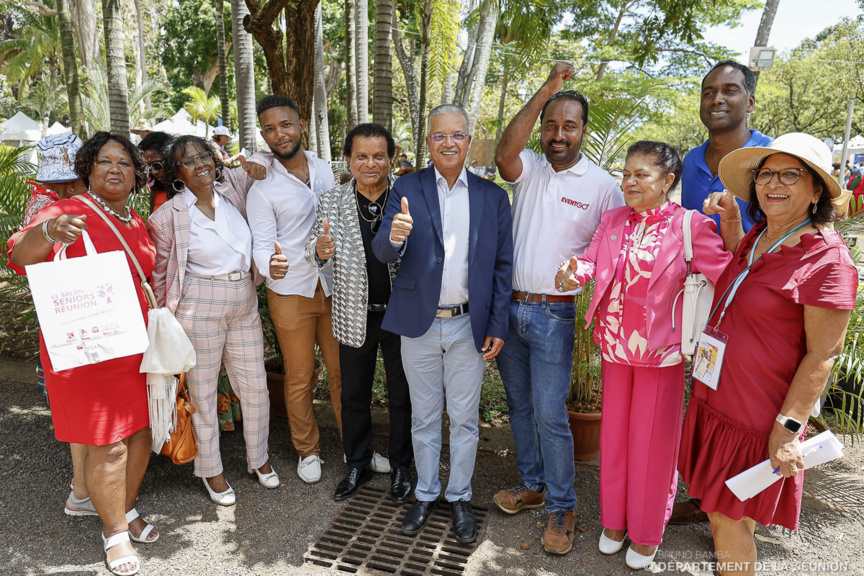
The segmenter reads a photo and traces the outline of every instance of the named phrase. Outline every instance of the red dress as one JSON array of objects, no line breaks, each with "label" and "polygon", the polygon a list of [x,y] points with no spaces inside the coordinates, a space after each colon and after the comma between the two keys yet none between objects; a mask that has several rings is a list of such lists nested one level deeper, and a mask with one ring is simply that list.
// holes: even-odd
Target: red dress
[{"label": "red dress", "polygon": [[[118,442],[149,425],[149,417],[146,386],[146,375],[139,372],[142,355],[128,356],[58,372],[54,371],[40,332],[40,352],[46,380],[56,438],[61,441],[92,445],[106,445]],[[118,238],[99,215],[77,198],[57,202],[41,210],[25,231],[61,214],[86,214],[87,230],[98,252],[125,251]],[[109,215],[135,255],[145,275],[151,276],[155,262],[155,249],[143,221],[134,211],[130,229]],[[148,306],[142,290],[136,269],[127,256],[127,260],[139,298],[140,310],[134,311],[143,315],[146,323]],[[67,248],[67,258],[83,256],[85,252],[83,242],[78,241]],[[10,253],[21,232],[9,239]],[[10,262],[8,266],[20,274],[25,272]],[[47,260],[53,259],[53,251]]]},{"label": "red dress", "polygon": [[[742,503],[725,485],[726,480],[768,458],[768,439],[797,369],[806,352],[803,314],[805,305],[824,308],[849,310],[855,307],[857,273],[842,237],[835,230],[821,230],[814,234],[805,234],[798,245],[763,254],[751,268],[751,272],[741,285],[720,326],[728,341],[717,392],[695,380],[684,423],[678,467],[685,482],[690,483],[690,495],[702,499],[701,508],[707,512],[719,512],[737,521],[746,516],[765,526],[777,524],[793,530],[798,528],[804,474],[780,480],[752,499]],[[727,287],[746,266],[750,248],[765,226],[764,221],[755,226],[745,238],[716,286],[715,304]],[[716,326],[718,311],[709,323]]]}]

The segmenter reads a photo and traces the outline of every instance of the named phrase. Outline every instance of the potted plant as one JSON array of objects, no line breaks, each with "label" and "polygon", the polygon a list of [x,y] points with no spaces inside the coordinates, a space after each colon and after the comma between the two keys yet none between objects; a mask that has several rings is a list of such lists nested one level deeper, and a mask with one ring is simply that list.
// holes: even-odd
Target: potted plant
[{"label": "potted plant", "polygon": [[582,461],[593,460],[599,456],[602,389],[600,358],[600,351],[592,336],[594,323],[585,328],[584,319],[593,294],[594,281],[583,286],[582,292],[576,298],[575,338],[573,352],[573,364],[569,395],[567,404],[569,421],[574,443],[574,459]]}]

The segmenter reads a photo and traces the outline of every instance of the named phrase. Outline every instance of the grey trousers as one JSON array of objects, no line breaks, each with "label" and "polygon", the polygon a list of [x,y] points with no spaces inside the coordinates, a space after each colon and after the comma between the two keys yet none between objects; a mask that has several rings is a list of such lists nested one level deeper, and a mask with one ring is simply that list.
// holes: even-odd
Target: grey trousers
[{"label": "grey trousers", "polygon": [[415,495],[419,501],[436,501],[441,491],[439,474],[442,439],[442,414],[445,402],[450,422],[450,474],[445,495],[446,501],[470,500],[472,494],[471,485],[479,436],[479,405],[485,362],[474,345],[469,314],[464,314],[455,318],[435,319],[430,328],[423,336],[416,338],[402,337],[402,362],[408,380],[412,411],[412,440],[418,479]]}]

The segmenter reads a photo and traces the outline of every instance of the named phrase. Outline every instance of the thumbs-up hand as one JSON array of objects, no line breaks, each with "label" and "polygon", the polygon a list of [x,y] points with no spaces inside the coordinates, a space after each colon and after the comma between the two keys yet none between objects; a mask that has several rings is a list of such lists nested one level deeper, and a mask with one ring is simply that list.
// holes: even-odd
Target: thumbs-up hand
[{"label": "thumbs-up hand", "polygon": [[287,258],[283,253],[279,242],[278,241],[274,243],[275,252],[271,256],[269,264],[269,277],[274,280],[285,278],[289,266]]},{"label": "thumbs-up hand", "polygon": [[323,230],[322,234],[317,237],[316,250],[317,255],[320,260],[329,260],[333,255],[335,244],[331,235],[328,219],[325,217],[322,222]]},{"label": "thumbs-up hand", "polygon": [[409,211],[409,205],[407,197],[402,197],[401,202],[401,212],[395,215],[392,224],[391,229],[390,240],[396,243],[400,243],[405,241],[413,228],[413,220]]},{"label": "thumbs-up hand", "polygon": [[556,288],[559,292],[566,292],[574,290],[582,284],[577,278],[576,274],[578,273],[579,265],[579,260],[574,256],[568,261],[562,262],[556,274],[555,280]]},{"label": "thumbs-up hand", "polygon": [[253,180],[262,180],[266,177],[267,171],[266,167],[256,163],[248,163],[244,155],[239,155],[238,159],[243,170],[248,173]]}]

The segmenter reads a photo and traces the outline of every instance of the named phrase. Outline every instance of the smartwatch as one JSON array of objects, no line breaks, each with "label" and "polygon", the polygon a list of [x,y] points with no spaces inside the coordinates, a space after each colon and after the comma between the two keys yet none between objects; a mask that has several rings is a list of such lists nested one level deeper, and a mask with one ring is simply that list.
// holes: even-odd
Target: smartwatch
[{"label": "smartwatch", "polygon": [[794,434],[797,434],[801,431],[803,426],[801,422],[793,418],[785,416],[783,414],[779,414],[776,418],[776,422],[780,423],[785,429]]}]

